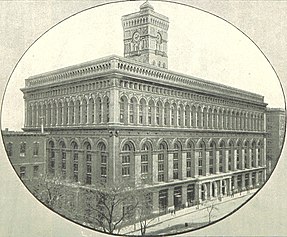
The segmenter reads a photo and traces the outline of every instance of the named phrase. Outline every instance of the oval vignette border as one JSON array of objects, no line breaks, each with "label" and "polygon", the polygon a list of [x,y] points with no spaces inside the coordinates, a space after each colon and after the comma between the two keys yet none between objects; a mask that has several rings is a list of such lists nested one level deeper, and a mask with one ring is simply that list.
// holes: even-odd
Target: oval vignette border
[{"label": "oval vignette border", "polygon": [[[25,51],[19,59],[13,69],[6,84],[5,83],[4,91],[1,103],[1,118],[2,116],[3,103],[7,88],[11,78],[15,70],[28,50],[44,35],[58,25],[74,16],[89,10],[95,8],[107,5],[129,2],[128,0],[122,0],[120,1],[111,1],[100,4],[95,6],[89,7],[73,14],[60,21],[47,30],[36,39]],[[286,114],[286,98],[284,90],[280,79],[272,64],[257,44],[246,34],[233,24],[225,19],[215,14],[197,7],[195,7],[185,3],[180,3],[175,1],[167,0],[166,1],[162,0],[157,0],[157,2],[178,4],[179,5],[192,8],[206,13],[211,15],[225,22],[232,26],[239,31],[252,42],[261,53],[267,61],[272,68],[273,72],[275,73],[280,85],[284,99],[285,111]],[[236,208],[228,214],[208,224],[195,229],[190,230],[181,232],[176,234],[182,234],[195,231],[206,227],[214,224],[228,217],[245,205],[248,202],[264,187],[269,180],[277,166],[279,160],[281,159],[282,151],[285,145],[286,127],[285,125],[284,137],[283,138],[283,143],[280,151],[280,155],[273,170],[262,186],[250,197],[243,203]],[[20,178],[19,175],[17,175],[20,181],[33,196],[34,198],[54,213],[78,225],[96,232],[100,232],[104,234],[108,234],[100,230],[91,228],[87,226],[82,225],[79,223],[67,218],[49,207],[36,198],[29,190],[28,188]],[[15,173],[17,174],[15,169],[10,160],[8,159],[6,153],[6,158],[7,158]],[[4,150],[5,150],[2,131],[1,133]],[[165,234],[164,236],[171,236],[175,234]],[[121,234],[113,234],[111,235],[122,236]],[[142,1],[135,1],[141,5]],[[2,119],[0,122],[1,130],[2,128]],[[164,235],[156,235],[158,236],[162,236]],[[287,121],[286,118],[285,116],[285,121]]]}]

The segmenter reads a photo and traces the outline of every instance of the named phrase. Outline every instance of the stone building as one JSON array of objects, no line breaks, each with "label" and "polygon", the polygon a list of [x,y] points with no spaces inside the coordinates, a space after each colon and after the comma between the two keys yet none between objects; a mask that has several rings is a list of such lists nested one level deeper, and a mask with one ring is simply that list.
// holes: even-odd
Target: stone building
[{"label": "stone building", "polygon": [[46,170],[46,134],[35,132],[20,132],[10,131],[6,130],[2,131],[3,139],[8,157],[17,173],[22,180],[26,180],[36,178],[41,174],[45,174]]},{"label": "stone building", "polygon": [[266,180],[266,139],[264,135],[266,131],[266,104],[263,96],[168,70],[167,42],[169,21],[167,17],[155,12],[152,6],[147,2],[140,7],[139,12],[123,16],[122,21],[124,33],[124,58],[114,55],[27,78],[23,89],[25,104],[25,132],[39,133],[43,125],[47,134],[47,172],[51,175],[60,175],[64,179],[79,183],[86,187],[92,187],[99,183],[111,184],[119,180],[132,182],[137,187],[151,189],[154,212],[164,212],[169,208],[178,208],[226,195],[239,191],[258,187]]},{"label": "stone building", "polygon": [[267,149],[266,153],[267,165],[267,173],[268,175],[272,172],[276,165],[280,156],[281,150],[283,146],[284,137],[285,135],[286,121],[285,114],[285,110],[280,108],[267,108],[266,116],[267,120],[266,125],[267,139]]}]

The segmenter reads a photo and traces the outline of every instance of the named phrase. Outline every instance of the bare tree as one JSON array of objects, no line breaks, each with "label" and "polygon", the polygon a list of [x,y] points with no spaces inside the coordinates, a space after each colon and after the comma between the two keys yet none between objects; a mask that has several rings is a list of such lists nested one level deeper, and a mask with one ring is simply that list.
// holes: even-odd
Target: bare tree
[{"label": "bare tree", "polygon": [[218,210],[214,201],[208,201],[205,203],[207,214],[208,212],[208,223],[211,223],[212,222],[212,218],[214,215],[214,210]]},{"label": "bare tree", "polygon": [[138,205],[138,200],[133,196],[134,189],[130,186],[123,182],[110,185],[103,185],[99,188],[86,190],[85,196],[86,208],[86,216],[90,221],[94,222],[97,227],[101,228],[103,232],[110,233],[115,233],[115,231],[119,232],[121,228],[125,225],[130,224],[130,222],[133,218],[135,214],[134,214]]},{"label": "bare tree", "polygon": [[135,219],[137,219],[140,225],[140,227],[141,235],[144,236],[148,227],[155,218],[155,216],[153,213],[152,194],[149,190],[145,189],[137,189],[139,190],[135,190],[135,192],[137,200],[137,211],[135,214]]},{"label": "bare tree", "polygon": [[40,175],[39,177],[29,180],[25,182],[28,188],[35,196],[38,199],[44,204],[55,211],[70,218],[74,219],[76,214],[77,198],[78,189],[75,184],[73,187],[67,185],[66,183],[64,184],[60,177],[49,177],[46,175]]}]

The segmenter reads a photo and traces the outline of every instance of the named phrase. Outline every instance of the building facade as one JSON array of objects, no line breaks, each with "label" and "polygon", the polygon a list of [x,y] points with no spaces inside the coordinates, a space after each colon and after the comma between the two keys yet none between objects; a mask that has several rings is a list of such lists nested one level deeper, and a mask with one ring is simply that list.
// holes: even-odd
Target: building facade
[{"label": "building facade", "polygon": [[270,175],[277,163],[280,156],[281,150],[283,146],[284,139],[286,126],[286,122],[285,111],[284,109],[276,108],[267,108],[266,116],[267,120],[266,126],[267,136],[267,149],[266,153],[267,165],[267,174]]},{"label": "building facade", "polygon": [[23,89],[25,104],[25,132],[39,133],[42,126],[47,134],[47,172],[52,176],[60,176],[66,180],[79,183],[83,186],[92,188],[101,183],[108,185],[120,180],[130,182],[137,188],[147,188],[151,189],[154,213],[163,213],[170,208],[180,208],[248,189],[259,187],[266,179],[266,104],[263,96],[168,70],[167,44],[168,18],[155,12],[152,6],[147,1],[141,7],[139,12],[123,16],[122,21],[124,32],[124,58],[114,55],[35,76],[28,78]]},{"label": "building facade", "polygon": [[3,139],[5,146],[7,155],[19,177],[23,180],[30,180],[39,177],[40,174],[46,174],[46,134],[37,133],[8,131],[7,129],[2,131]]}]

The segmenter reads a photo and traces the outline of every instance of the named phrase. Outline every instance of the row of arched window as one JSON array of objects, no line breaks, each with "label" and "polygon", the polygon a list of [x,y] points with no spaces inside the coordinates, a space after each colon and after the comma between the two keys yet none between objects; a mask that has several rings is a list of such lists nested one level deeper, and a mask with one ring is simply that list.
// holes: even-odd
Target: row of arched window
[{"label": "row of arched window", "polygon": [[27,113],[27,126],[41,126],[42,123],[45,126],[70,125],[90,124],[99,123],[105,123],[109,122],[109,103],[110,105],[109,97],[105,96],[103,99],[99,97],[95,98],[88,98],[76,99],[53,101],[46,103],[36,103],[32,105],[29,105]]},{"label": "row of arched window", "polygon": [[[72,141],[68,149],[64,141],[60,141],[56,149],[56,143],[52,140],[48,142],[47,153],[48,151],[48,170],[49,174],[54,175],[59,175],[61,178],[73,180],[75,182],[82,182],[86,184],[92,184],[92,179],[93,174],[97,176],[102,182],[106,182],[107,172],[107,164],[108,154],[106,150],[106,145],[102,142],[98,143],[96,150],[92,150],[91,144],[88,141],[83,144],[82,149],[79,149],[79,145],[76,141]],[[92,161],[94,152],[100,160],[96,163],[99,165],[99,174],[96,174],[95,170],[93,170],[93,166]],[[82,169],[79,168],[80,165],[83,165]],[[67,158],[67,154],[69,155],[69,159]]]},{"label": "row of arched window", "polygon": [[148,101],[142,98],[138,101],[134,96],[130,100],[126,95],[120,97],[120,122],[126,124],[133,124],[163,126],[170,126],[189,127],[211,129],[226,129],[241,130],[264,131],[264,115],[261,113],[255,113],[243,111],[234,111],[231,109],[214,108],[214,109],[199,105],[185,105],[168,102],[164,103],[160,101],[155,102],[151,99]]},{"label": "row of arched window", "polygon": [[[232,140],[226,143],[222,140],[218,146],[213,140],[208,146],[202,141],[195,145],[195,143],[191,141],[187,143],[186,149],[183,149],[182,145],[179,141],[175,143],[169,148],[167,142],[163,141],[159,144],[159,149],[154,151],[151,142],[146,142],[143,144],[139,153],[140,155],[141,175],[143,180],[150,183],[155,175],[152,173],[156,172],[157,174],[156,182],[166,182],[172,179],[182,179],[186,177],[192,177],[210,174],[214,174],[238,170],[250,169],[264,166],[264,147],[262,141],[253,141],[250,145],[249,141],[234,143]],[[132,142],[128,142],[124,144],[121,152],[122,170],[122,177],[132,177],[135,171],[134,171],[136,164],[135,160],[138,153],[135,148]],[[182,159],[184,155],[186,159]]]}]

